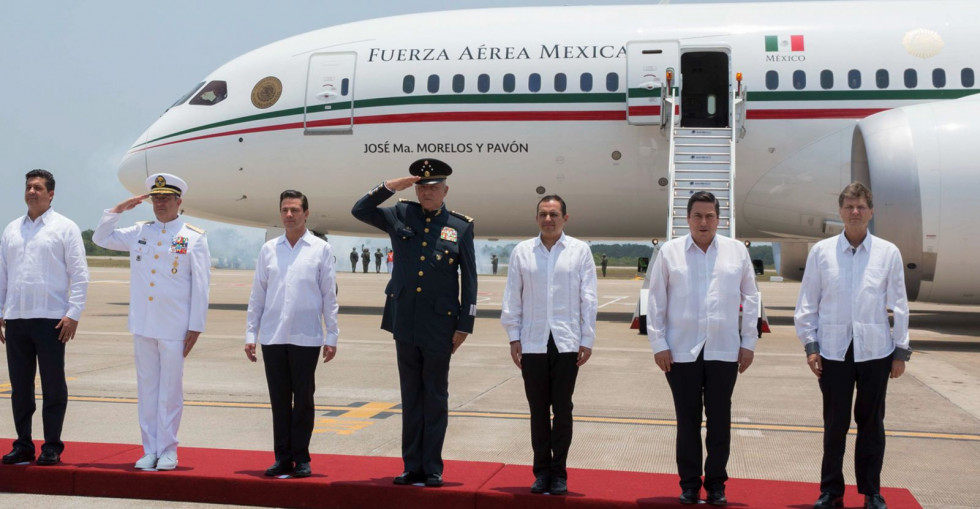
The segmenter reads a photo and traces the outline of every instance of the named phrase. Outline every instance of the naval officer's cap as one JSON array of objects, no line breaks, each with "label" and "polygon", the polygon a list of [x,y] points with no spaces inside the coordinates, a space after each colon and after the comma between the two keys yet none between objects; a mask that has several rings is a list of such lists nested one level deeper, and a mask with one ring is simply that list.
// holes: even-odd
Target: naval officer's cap
[{"label": "naval officer's cap", "polygon": [[410,174],[421,178],[416,184],[423,185],[434,184],[445,181],[447,177],[451,175],[453,169],[447,164],[439,160],[430,158],[424,158],[416,161],[411,164],[409,168]]},{"label": "naval officer's cap", "polygon": [[148,177],[145,182],[146,187],[150,195],[167,194],[174,194],[179,198],[187,189],[187,183],[182,179],[169,173],[157,173]]}]

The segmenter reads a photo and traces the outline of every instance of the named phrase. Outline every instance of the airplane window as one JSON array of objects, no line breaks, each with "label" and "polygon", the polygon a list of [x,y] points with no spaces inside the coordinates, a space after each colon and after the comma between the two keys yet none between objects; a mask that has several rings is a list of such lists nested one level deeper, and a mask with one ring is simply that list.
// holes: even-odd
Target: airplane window
[{"label": "airplane window", "polygon": [[850,70],[848,73],[848,84],[849,88],[853,89],[857,89],[861,87],[861,74],[859,70]]},{"label": "airplane window", "polygon": [[528,82],[528,87],[529,91],[534,92],[538,92],[541,87],[541,76],[537,73],[533,73],[529,75]]},{"label": "airplane window", "polygon": [[567,85],[567,76],[563,73],[556,73],[554,81],[554,85],[555,91],[560,92],[565,92]]},{"label": "airplane window", "polygon": [[349,94],[350,82],[349,78],[344,78],[341,83],[341,94],[342,96],[346,96]]},{"label": "airplane window", "polygon": [[428,77],[427,88],[428,92],[433,93],[437,93],[439,90],[439,76],[434,74]]},{"label": "airplane window", "polygon": [[803,90],[806,86],[806,75],[805,71],[798,70],[793,72],[793,87],[798,90]]},{"label": "airplane window", "polygon": [[453,78],[452,83],[452,88],[455,93],[460,93],[464,91],[465,85],[465,80],[464,76],[460,74],[456,74]]},{"label": "airplane window", "polygon": [[198,83],[189,91],[183,95],[176,101],[172,104],[170,108],[172,108],[182,104],[188,100],[192,95],[199,90],[201,86],[206,83],[203,81]]},{"label": "airplane window", "polygon": [[479,92],[484,93],[488,92],[490,85],[490,79],[489,75],[485,74],[480,74],[478,77],[478,82],[477,84]]},{"label": "airplane window", "polygon": [[962,86],[967,88],[971,88],[975,85],[975,80],[974,71],[970,68],[963,68],[961,71],[961,80]]},{"label": "airplane window", "polygon": [[771,70],[766,72],[765,79],[765,85],[768,90],[777,90],[779,81],[778,71]]},{"label": "airplane window", "polygon": [[606,81],[606,89],[610,92],[614,92],[618,90],[619,86],[619,78],[618,73],[612,72],[607,74]]},{"label": "airplane window", "polygon": [[879,89],[883,89],[888,88],[889,84],[889,74],[887,70],[883,69],[876,70],[876,85]]},{"label": "airplane window", "polygon": [[917,85],[917,74],[916,70],[912,69],[906,69],[904,73],[904,83],[907,88],[915,88]]},{"label": "airplane window", "polygon": [[946,75],[943,69],[938,68],[933,70],[932,75],[933,84],[935,88],[941,88],[945,87],[946,83]]},{"label": "airplane window", "polygon": [[513,74],[509,73],[504,75],[503,80],[503,88],[505,92],[512,92],[515,90],[516,84],[515,76]]},{"label": "airplane window", "polygon": [[707,97],[707,112],[709,116],[714,116],[717,111],[717,96],[713,94],[709,94]]},{"label": "airplane window", "polygon": [[403,93],[410,94],[414,92],[415,84],[415,79],[413,75],[406,75],[403,79]]},{"label": "airplane window", "polygon": [[588,92],[592,90],[593,86],[593,81],[591,73],[582,73],[580,77],[580,89],[584,92]]},{"label": "airplane window", "polygon": [[212,81],[206,85],[190,100],[189,104],[194,105],[214,105],[224,100],[227,96],[227,85],[225,81]]},{"label": "airplane window", "polygon": [[833,88],[833,72],[829,70],[823,70],[820,74],[820,80],[821,88],[825,89],[829,89]]}]

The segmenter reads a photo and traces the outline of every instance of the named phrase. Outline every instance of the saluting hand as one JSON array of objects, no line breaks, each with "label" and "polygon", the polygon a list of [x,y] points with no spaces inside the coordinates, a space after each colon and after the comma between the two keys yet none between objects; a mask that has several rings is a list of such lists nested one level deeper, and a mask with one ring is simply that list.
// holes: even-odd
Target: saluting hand
[{"label": "saluting hand", "polygon": [[[460,331],[456,331],[453,335],[452,342],[453,346],[452,351],[453,355],[459,347],[465,340],[468,334]],[[415,176],[411,178],[416,178]]]},{"label": "saluting hand", "polygon": [[145,194],[141,195],[135,196],[129,198],[118,204],[110,211],[114,213],[119,213],[130,210],[134,208],[148,198],[149,198],[149,194]]},{"label": "saluting hand", "polygon": [[414,176],[407,176],[386,181],[385,184],[390,190],[397,192],[410,188],[421,179],[420,177]]}]

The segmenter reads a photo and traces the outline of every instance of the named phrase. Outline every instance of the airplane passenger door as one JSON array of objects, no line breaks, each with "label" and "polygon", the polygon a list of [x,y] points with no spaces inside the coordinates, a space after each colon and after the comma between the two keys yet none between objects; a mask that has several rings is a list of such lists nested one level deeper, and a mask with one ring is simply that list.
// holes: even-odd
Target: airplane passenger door
[{"label": "airplane passenger door", "polygon": [[676,89],[679,85],[679,42],[675,40],[665,41],[632,41],[627,44],[626,78],[627,90],[627,119],[630,125],[655,125],[661,123],[661,109],[663,102],[661,95],[662,87],[667,84],[667,76],[668,70],[672,75],[671,87]]},{"label": "airplane passenger door", "polygon": [[304,118],[304,134],[351,134],[353,128],[354,74],[356,62],[356,54],[352,52],[343,53],[315,53],[310,56],[308,71]]}]

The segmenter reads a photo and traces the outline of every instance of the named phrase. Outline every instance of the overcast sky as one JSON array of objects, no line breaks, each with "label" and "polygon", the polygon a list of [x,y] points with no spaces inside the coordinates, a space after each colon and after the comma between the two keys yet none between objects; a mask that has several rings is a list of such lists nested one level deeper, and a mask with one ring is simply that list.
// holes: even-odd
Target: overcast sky
[{"label": "overcast sky", "polygon": [[[34,167],[53,171],[57,184],[54,208],[77,222],[83,230],[95,227],[102,211],[129,196],[116,177],[118,161],[138,135],[184,92],[220,65],[253,49],[299,33],[342,23],[399,14],[463,8],[547,5],[651,4],[656,1],[560,0],[416,0],[411,2],[384,0],[339,1],[335,0],[193,0],[144,1],[140,0],[25,0],[5,2],[0,22],[0,192],[0,225],[26,212],[23,200],[23,174]],[[148,208],[129,214],[124,222],[152,218]],[[220,224],[201,222],[205,228],[213,229]],[[255,237],[260,230],[240,230]],[[669,3],[694,3],[689,1],[674,0]]]}]

